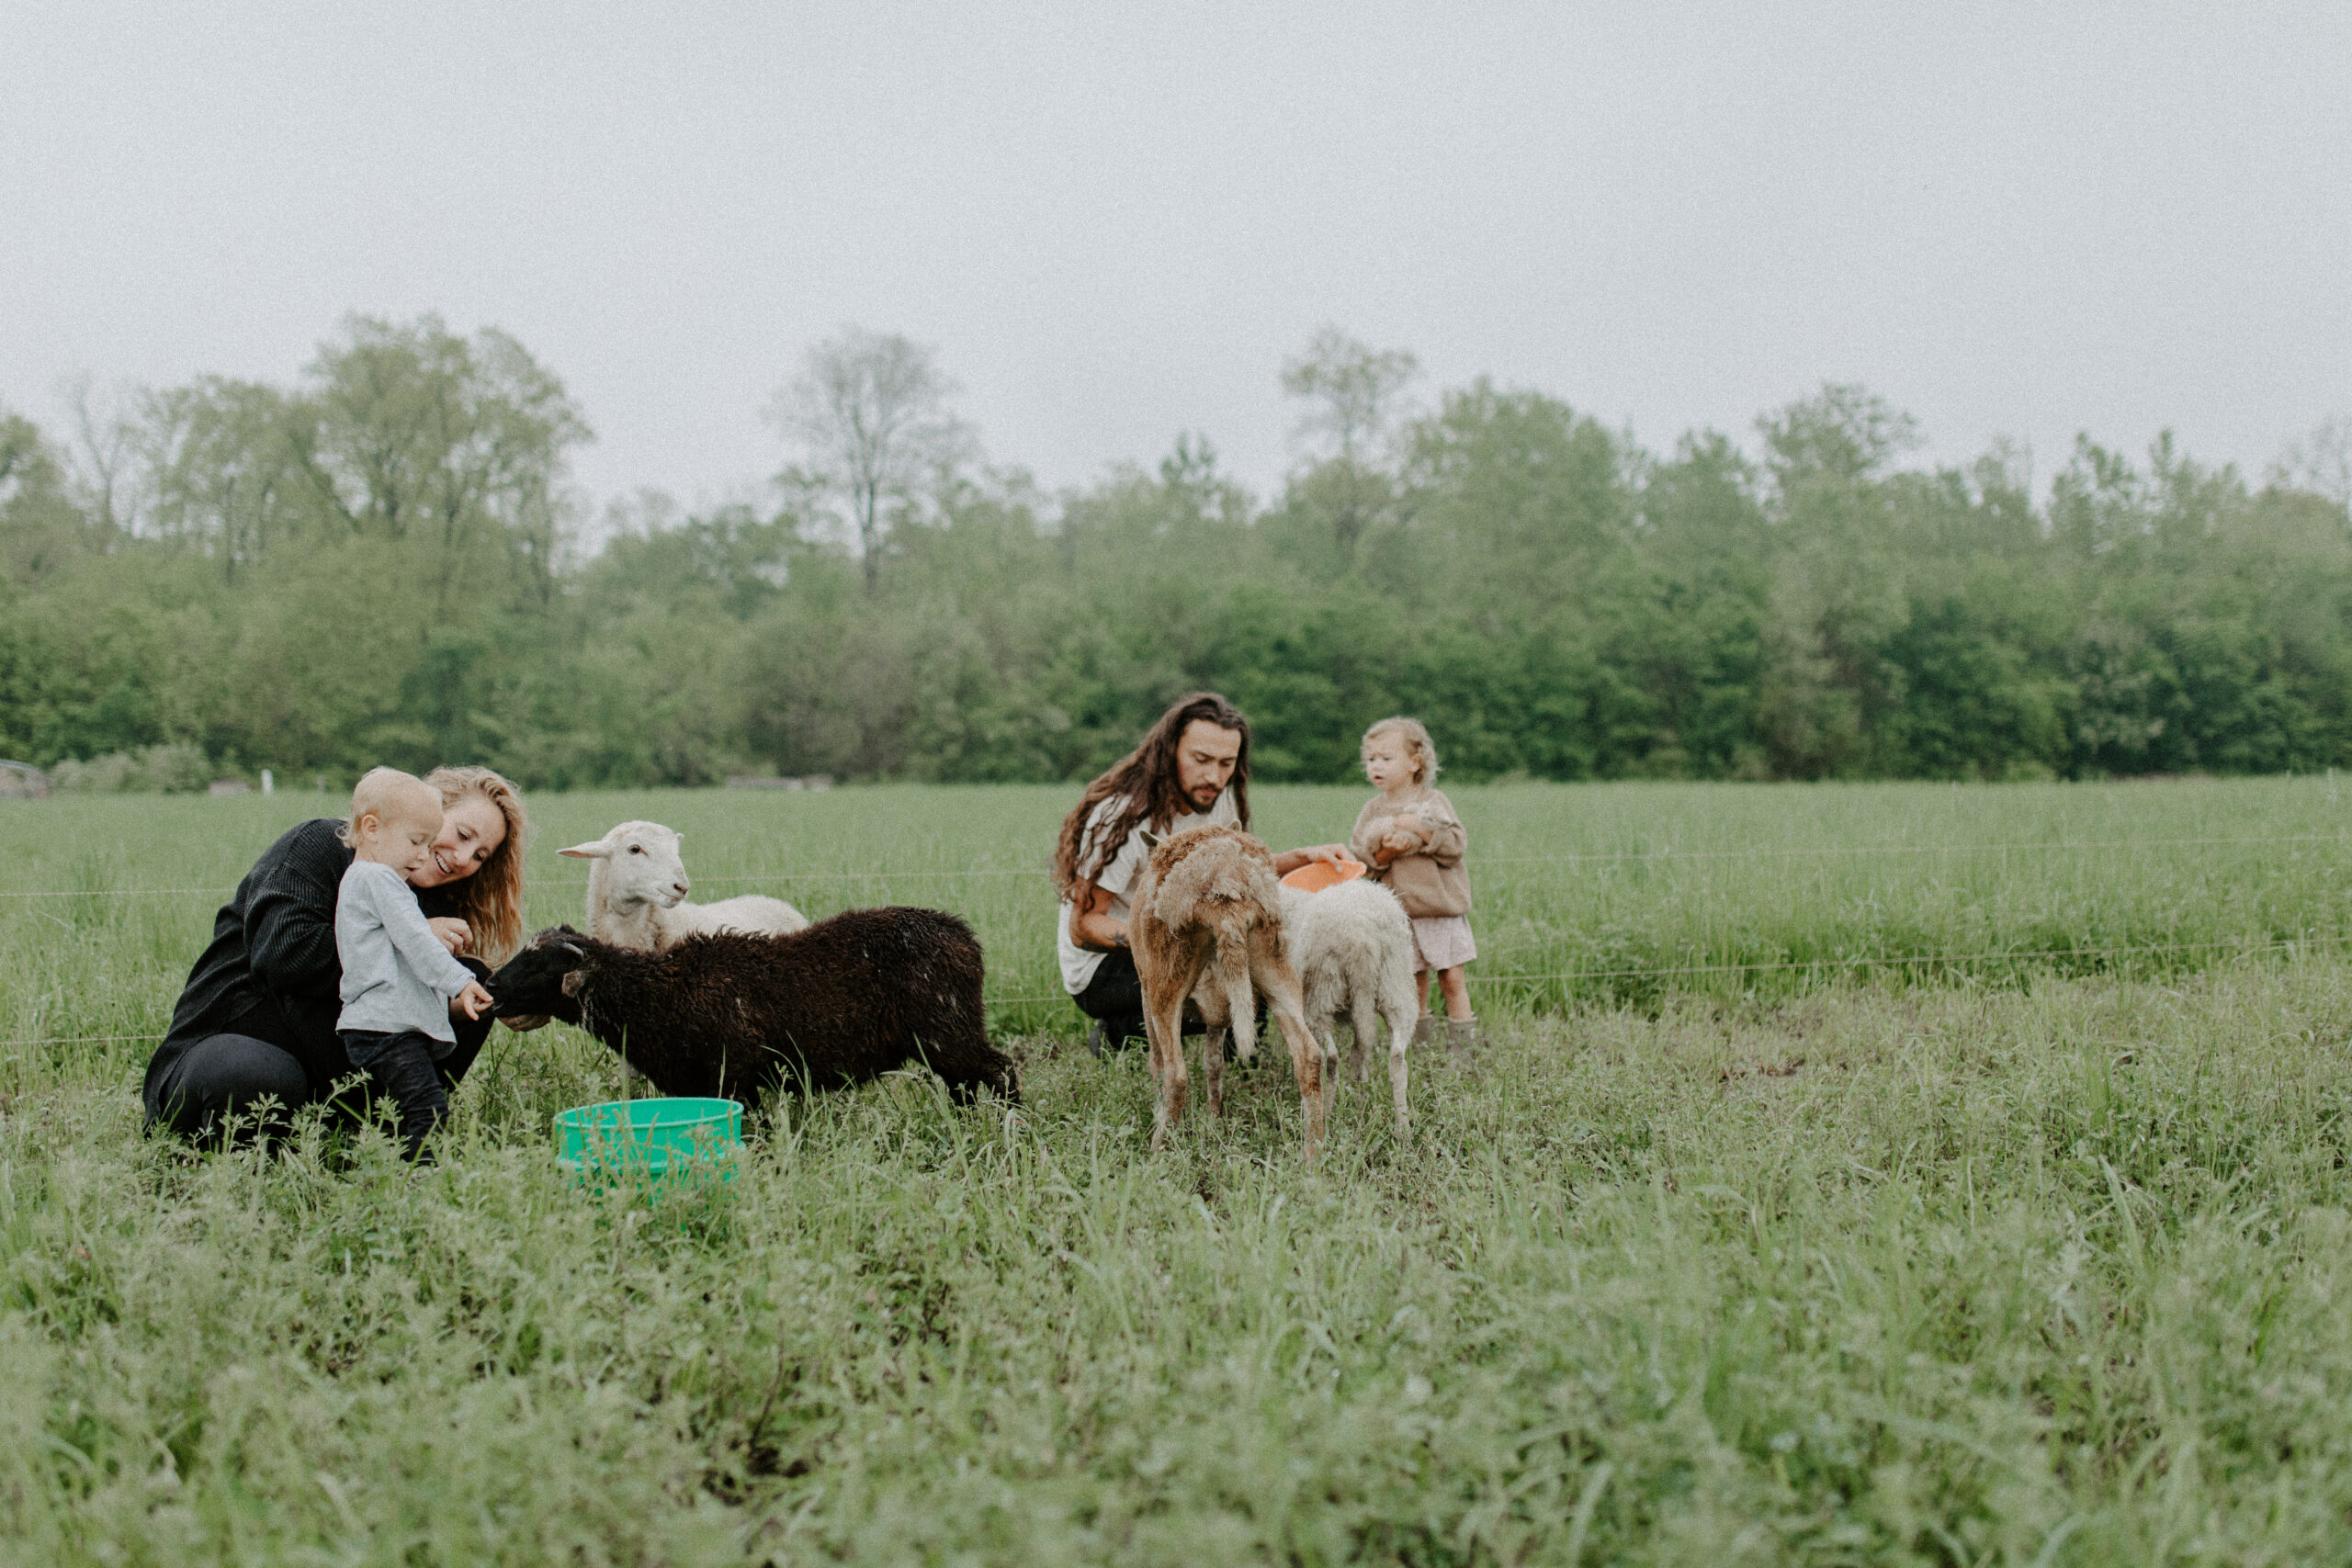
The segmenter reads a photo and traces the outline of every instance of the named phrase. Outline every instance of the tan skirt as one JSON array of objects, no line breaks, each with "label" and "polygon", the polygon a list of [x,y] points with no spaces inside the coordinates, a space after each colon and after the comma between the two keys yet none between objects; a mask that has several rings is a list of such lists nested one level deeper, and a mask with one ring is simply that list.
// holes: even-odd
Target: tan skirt
[{"label": "tan skirt", "polygon": [[1462,916],[1412,918],[1415,954],[1415,972],[1445,970],[1474,961],[1477,955],[1475,942],[1467,919]]}]

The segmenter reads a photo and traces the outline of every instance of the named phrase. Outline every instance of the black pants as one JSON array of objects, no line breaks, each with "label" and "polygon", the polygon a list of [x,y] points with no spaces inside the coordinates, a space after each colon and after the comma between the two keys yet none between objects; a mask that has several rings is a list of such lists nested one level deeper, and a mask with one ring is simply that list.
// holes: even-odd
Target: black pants
[{"label": "black pants", "polygon": [[[1104,1043],[1114,1049],[1129,1039],[1148,1039],[1139,978],[1131,949],[1121,947],[1108,952],[1087,986],[1071,999],[1081,1012],[1102,1022]],[[1187,1000],[1181,1031],[1187,1035],[1202,1033],[1206,1028],[1193,1006]]]},{"label": "black pants", "polygon": [[[196,1041],[181,1053],[154,1087],[149,1123],[206,1144],[223,1136],[232,1117],[239,1140],[284,1136],[297,1111],[331,1099],[331,1085],[313,1084],[297,1056],[266,1041],[238,1033],[220,1033]],[[431,1066],[443,1109],[488,1039],[492,1021],[486,1017],[479,1021],[455,1020],[456,1048]],[[391,1088],[373,1077],[357,1102],[346,1099],[334,1103],[337,1120],[347,1122],[365,1113],[368,1100]],[[275,1102],[266,1112],[262,1101]]]},{"label": "black pants", "polygon": [[1107,952],[1088,985],[1072,998],[1080,1011],[1101,1021],[1105,1043],[1116,1049],[1128,1038],[1146,1039],[1140,983],[1131,949],[1121,947]]},{"label": "black pants", "polygon": [[346,1031],[338,1035],[353,1065],[368,1075],[371,1090],[390,1098],[395,1109],[398,1131],[405,1156],[413,1162],[421,1158],[425,1142],[447,1118],[448,1101],[435,1055],[436,1041],[418,1031],[390,1032]]}]

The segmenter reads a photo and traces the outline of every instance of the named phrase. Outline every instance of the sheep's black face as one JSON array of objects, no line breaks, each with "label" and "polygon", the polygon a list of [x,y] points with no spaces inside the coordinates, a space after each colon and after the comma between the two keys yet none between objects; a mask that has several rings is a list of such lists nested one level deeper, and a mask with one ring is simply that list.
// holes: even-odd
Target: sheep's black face
[{"label": "sheep's black face", "polygon": [[563,983],[585,963],[585,950],[570,939],[579,934],[566,926],[544,931],[485,983],[494,999],[493,1017],[548,1015],[576,1025],[582,1018],[579,1004]]}]

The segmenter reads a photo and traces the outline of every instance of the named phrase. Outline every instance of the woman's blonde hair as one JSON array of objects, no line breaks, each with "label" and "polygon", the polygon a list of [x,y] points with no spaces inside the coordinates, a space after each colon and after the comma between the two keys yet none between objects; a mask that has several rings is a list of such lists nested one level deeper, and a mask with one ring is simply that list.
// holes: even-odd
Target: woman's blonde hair
[{"label": "woman's blonde hair", "polygon": [[455,890],[472,934],[472,953],[495,967],[521,948],[524,935],[524,861],[529,829],[521,796],[508,780],[485,766],[440,767],[426,775],[424,782],[439,791],[445,809],[453,807],[469,795],[481,795],[498,808],[505,823],[505,838],[477,872]]},{"label": "woman's blonde hair", "polygon": [[1402,737],[1415,763],[1415,784],[1426,787],[1432,784],[1441,765],[1430,734],[1421,722],[1409,716],[1396,716],[1379,720],[1366,730],[1360,744],[1360,753],[1378,736],[1394,733]]}]

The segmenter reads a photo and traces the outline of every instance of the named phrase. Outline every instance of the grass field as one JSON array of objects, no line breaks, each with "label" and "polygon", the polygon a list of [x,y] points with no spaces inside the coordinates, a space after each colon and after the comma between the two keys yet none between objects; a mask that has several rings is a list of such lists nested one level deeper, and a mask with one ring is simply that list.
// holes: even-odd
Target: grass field
[{"label": "grass field", "polygon": [[[2333,779],[2112,786],[1466,788],[1489,1044],[1472,1067],[1418,1061],[1414,1143],[1386,1134],[1384,1087],[1346,1089],[1323,1170],[1302,1170],[1284,1068],[1242,1072],[1222,1123],[1197,1117],[1155,1158],[1141,1064],[1089,1059],[1053,987],[1042,856],[1067,792],[1020,789],[555,797],[535,801],[534,918],[576,914],[578,869],[550,851],[636,814],[678,825],[706,893],[771,890],[818,914],[864,902],[926,902],[966,913],[988,942],[1000,1024],[1024,1062],[1028,1120],[955,1107],[917,1077],[797,1106],[717,1192],[592,1197],[564,1184],[546,1148],[552,1111],[617,1092],[611,1061],[571,1031],[497,1037],[459,1098],[451,1159],[407,1173],[379,1137],[205,1158],[141,1138],[131,1089],[219,894],[313,797],[0,802],[0,1554],[20,1562],[2311,1562],[2352,1561],[2351,859]],[[1279,844],[1337,838],[1353,816],[1353,791],[1264,790],[1259,827]]]}]

